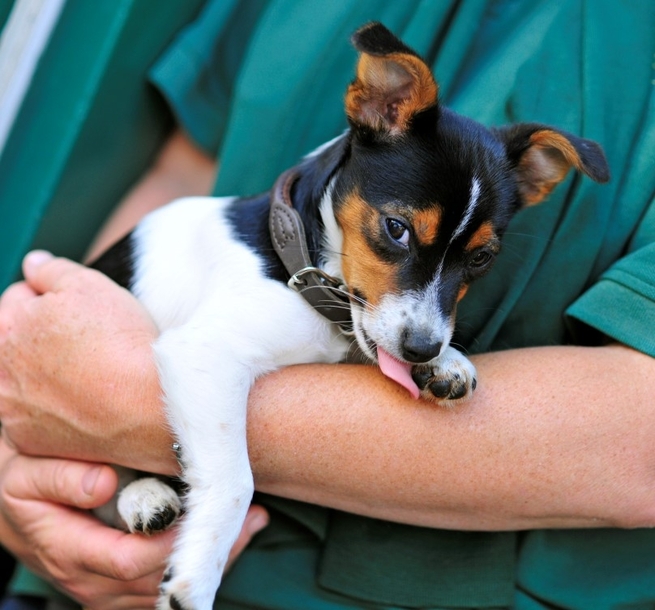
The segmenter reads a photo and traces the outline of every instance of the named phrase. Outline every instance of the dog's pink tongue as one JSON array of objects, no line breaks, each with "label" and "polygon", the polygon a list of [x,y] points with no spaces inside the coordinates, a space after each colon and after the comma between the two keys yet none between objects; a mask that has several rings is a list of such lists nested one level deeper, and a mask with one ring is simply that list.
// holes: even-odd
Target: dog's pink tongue
[{"label": "dog's pink tongue", "polygon": [[383,374],[406,388],[416,400],[419,396],[419,389],[411,376],[411,365],[406,363],[401,362],[392,356],[383,349],[378,346],[377,353],[378,363]]}]

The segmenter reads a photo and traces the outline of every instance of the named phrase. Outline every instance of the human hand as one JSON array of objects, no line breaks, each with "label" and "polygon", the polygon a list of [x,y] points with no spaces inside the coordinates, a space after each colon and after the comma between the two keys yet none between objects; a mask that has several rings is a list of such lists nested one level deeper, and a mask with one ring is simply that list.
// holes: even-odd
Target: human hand
[{"label": "human hand", "polygon": [[111,468],[94,464],[54,459],[32,458],[16,454],[4,443],[0,443],[0,538],[3,545],[29,568],[84,605],[96,608],[144,608],[153,606],[166,558],[171,549],[174,533],[169,532],[150,538],[129,534],[104,526],[89,513],[78,509],[90,509],[105,503],[115,491],[116,477]]},{"label": "human hand", "polygon": [[23,261],[26,281],[9,286],[0,300],[0,418],[3,436],[24,454],[63,457],[106,463],[115,463],[154,472],[173,473],[177,467],[172,452],[167,450],[172,443],[161,404],[156,368],[152,359],[151,344],[157,335],[157,329],[146,311],[133,296],[100,273],[62,258],[55,258],[45,252],[34,252]]},{"label": "human hand", "polygon": [[[107,466],[82,462],[45,458],[35,458],[18,455],[0,440],[0,542],[29,568],[87,608],[120,610],[154,607],[166,559],[171,549],[175,530],[149,537],[126,533],[106,526],[84,510],[100,506],[114,494],[117,480],[114,471]],[[265,526],[269,517],[263,507],[252,506],[241,533],[230,554],[229,566],[245,547],[255,533]]]}]

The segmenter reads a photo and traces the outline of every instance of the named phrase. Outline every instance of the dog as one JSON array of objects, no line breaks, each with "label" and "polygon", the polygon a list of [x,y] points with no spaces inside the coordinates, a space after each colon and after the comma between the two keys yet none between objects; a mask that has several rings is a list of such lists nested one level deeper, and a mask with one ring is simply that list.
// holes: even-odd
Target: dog
[{"label": "dog", "polygon": [[[350,129],[316,150],[280,177],[270,192],[253,198],[189,198],[176,201],[148,215],[132,232],[92,265],[132,291],[147,308],[162,332],[153,347],[185,487],[184,515],[161,589],[159,609],[210,610],[231,547],[240,530],[254,490],[246,444],[246,402],[251,385],[260,376],[290,364],[343,361],[354,342],[364,357],[413,394],[449,407],[465,402],[476,388],[476,370],[468,359],[450,345],[457,306],[472,282],[489,271],[500,250],[501,239],[510,220],[520,209],[541,203],[572,168],[601,183],[610,179],[606,159],[598,144],[538,123],[489,129],[440,105],[438,86],[426,62],[378,22],[360,28],[351,39],[359,54],[355,79],[346,90],[345,109]],[[152,532],[167,527],[183,509],[178,495],[157,478],[141,478],[128,485],[120,494],[118,508],[130,531]]]}]

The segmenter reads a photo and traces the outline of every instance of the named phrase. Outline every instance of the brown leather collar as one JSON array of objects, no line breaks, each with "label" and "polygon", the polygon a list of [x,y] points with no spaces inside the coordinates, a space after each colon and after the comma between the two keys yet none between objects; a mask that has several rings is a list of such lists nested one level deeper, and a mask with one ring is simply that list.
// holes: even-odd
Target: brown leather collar
[{"label": "brown leather collar", "polygon": [[343,281],[331,276],[314,266],[309,255],[303,223],[298,212],[292,207],[291,190],[299,175],[297,168],[292,168],[283,173],[277,180],[271,192],[271,198],[269,218],[269,230],[274,248],[290,277],[288,283],[289,287],[298,292],[319,313],[331,321],[337,323],[345,333],[352,333],[352,324],[349,299]]}]

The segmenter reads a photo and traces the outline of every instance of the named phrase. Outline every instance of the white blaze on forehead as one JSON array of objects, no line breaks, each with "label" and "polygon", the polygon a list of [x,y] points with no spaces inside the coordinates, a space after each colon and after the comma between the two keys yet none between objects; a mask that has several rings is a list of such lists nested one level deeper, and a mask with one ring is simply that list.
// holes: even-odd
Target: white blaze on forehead
[{"label": "white blaze on forehead", "polygon": [[449,243],[452,243],[465,229],[472,217],[479,200],[481,189],[481,185],[480,180],[474,177],[471,184],[470,195],[463,217],[452,236]]}]

